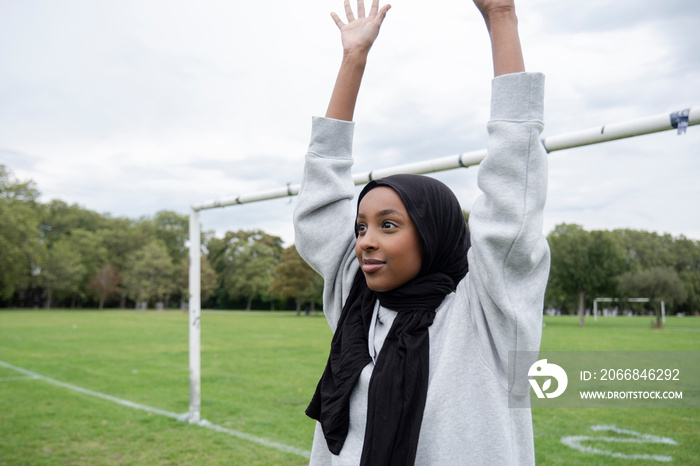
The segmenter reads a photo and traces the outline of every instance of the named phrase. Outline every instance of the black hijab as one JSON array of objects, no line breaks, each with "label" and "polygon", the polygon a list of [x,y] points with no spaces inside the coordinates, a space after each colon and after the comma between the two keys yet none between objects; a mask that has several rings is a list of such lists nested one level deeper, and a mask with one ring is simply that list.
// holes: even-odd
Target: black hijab
[{"label": "black hijab", "polygon": [[350,395],[363,368],[372,361],[368,351],[368,335],[376,299],[384,307],[398,312],[379,354],[369,384],[367,421],[361,465],[409,465],[414,463],[428,387],[429,357],[429,328],[433,322],[436,309],[468,272],[467,251],[470,245],[469,233],[456,197],[446,185],[432,178],[416,175],[395,175],[370,182],[362,191],[358,199],[358,206],[368,192],[377,187],[390,187],[398,193],[419,234],[422,244],[422,264],[419,274],[407,283],[387,292],[374,292],[368,288],[362,270],[358,270],[348,297],[343,307],[332,343],[327,365],[306,413],[321,423],[329,450],[336,455],[340,453],[348,433]]}]

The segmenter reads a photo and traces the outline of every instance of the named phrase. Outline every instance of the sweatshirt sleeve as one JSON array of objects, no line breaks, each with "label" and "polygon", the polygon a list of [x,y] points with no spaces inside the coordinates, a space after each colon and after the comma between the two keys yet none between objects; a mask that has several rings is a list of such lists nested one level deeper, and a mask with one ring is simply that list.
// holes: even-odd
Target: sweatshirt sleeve
[{"label": "sweatshirt sleeve", "polygon": [[472,246],[468,254],[470,267],[467,292],[476,336],[479,340],[482,359],[505,378],[509,351],[538,351],[540,343],[544,294],[548,277],[550,260],[548,243],[543,233],[543,213],[547,190],[547,156],[540,140],[543,124],[544,75],[537,73],[516,73],[496,77],[492,83],[491,117],[488,126],[489,138],[486,157],[479,167],[478,185],[482,193],[476,201],[470,214],[470,226]]},{"label": "sweatshirt sleeve", "polygon": [[324,312],[331,328],[334,332],[345,300],[359,266],[354,255],[354,233],[355,211],[353,202],[354,186],[351,170],[352,166],[352,146],[354,123],[315,116],[312,122],[312,133],[309,148],[305,158],[304,172],[294,216],[295,244],[300,255],[324,280]]}]

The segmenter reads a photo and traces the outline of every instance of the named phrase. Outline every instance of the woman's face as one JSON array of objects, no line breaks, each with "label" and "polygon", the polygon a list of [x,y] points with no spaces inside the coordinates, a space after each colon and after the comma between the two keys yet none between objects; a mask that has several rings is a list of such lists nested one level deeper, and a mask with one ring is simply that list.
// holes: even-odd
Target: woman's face
[{"label": "woman's face", "polygon": [[369,191],[360,202],[358,210],[357,227],[358,235],[355,248],[356,255],[365,276],[368,287],[373,291],[384,292],[396,288],[417,276],[421,268],[422,260],[422,250],[420,237],[399,195],[390,187],[378,187]]}]

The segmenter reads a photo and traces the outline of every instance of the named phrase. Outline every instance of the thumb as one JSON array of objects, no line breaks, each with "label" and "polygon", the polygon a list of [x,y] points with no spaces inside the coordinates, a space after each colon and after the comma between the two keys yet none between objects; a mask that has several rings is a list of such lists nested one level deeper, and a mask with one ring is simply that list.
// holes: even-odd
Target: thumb
[{"label": "thumb", "polygon": [[331,12],[331,16],[334,21],[339,28],[342,28],[344,25],[345,24],[335,12]]},{"label": "thumb", "polygon": [[391,4],[387,4],[382,7],[378,13],[376,18],[374,21],[381,25],[386,15],[386,14],[391,7]]}]

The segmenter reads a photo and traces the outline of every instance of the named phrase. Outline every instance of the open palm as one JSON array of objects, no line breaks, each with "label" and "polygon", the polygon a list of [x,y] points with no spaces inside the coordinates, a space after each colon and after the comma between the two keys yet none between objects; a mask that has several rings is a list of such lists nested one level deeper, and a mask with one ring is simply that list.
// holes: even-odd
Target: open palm
[{"label": "open palm", "polygon": [[361,52],[367,52],[371,47],[377,37],[382,23],[387,11],[392,7],[388,4],[379,9],[379,0],[373,0],[368,16],[365,13],[364,0],[357,0],[357,18],[354,14],[349,0],[345,0],[344,4],[347,20],[345,24],[334,11],[331,15],[341,32],[341,37],[344,53]]}]

